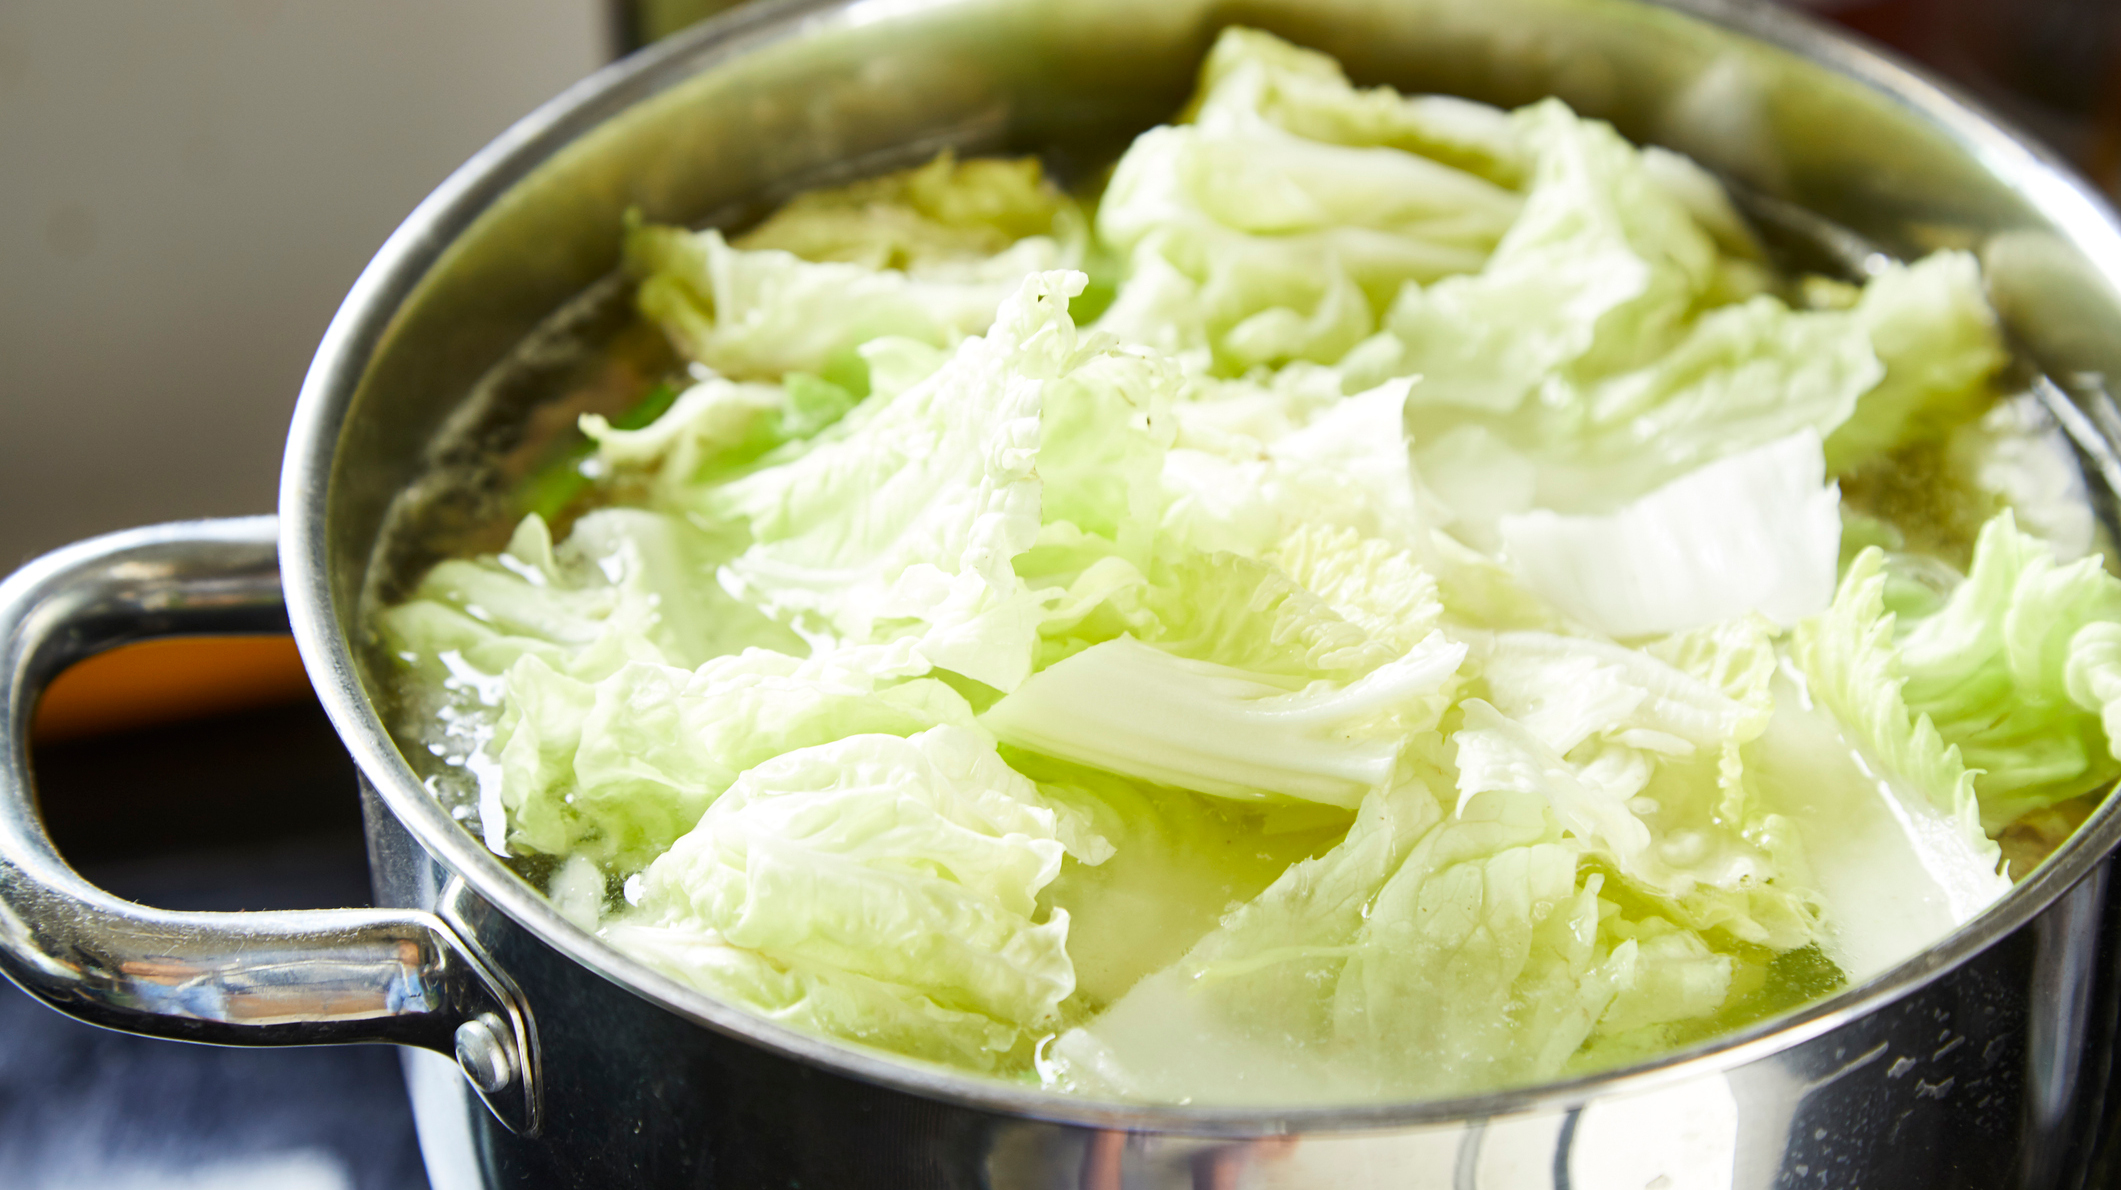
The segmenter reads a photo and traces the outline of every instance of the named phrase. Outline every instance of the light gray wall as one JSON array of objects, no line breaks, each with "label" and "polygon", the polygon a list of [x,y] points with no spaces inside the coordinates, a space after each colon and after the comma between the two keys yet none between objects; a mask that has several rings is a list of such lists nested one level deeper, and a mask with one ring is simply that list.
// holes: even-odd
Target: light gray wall
[{"label": "light gray wall", "polygon": [[7,0],[0,4],[0,569],[83,535],[169,518],[270,511],[285,428],[308,357],[345,290],[394,225],[452,168],[511,122],[608,58],[603,0]]}]

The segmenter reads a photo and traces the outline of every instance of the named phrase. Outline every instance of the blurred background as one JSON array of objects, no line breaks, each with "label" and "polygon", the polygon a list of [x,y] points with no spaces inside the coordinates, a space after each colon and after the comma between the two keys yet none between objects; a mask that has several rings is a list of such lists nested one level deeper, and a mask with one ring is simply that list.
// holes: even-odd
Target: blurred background
[{"label": "blurred background", "polygon": [[[728,7],[726,0],[220,0],[3,0],[0,19],[0,571],[81,536],[159,520],[271,511],[281,442],[307,360],[339,300],[391,229],[449,171],[515,119],[615,56]],[[367,888],[352,776],[286,642],[194,642],[140,647],[69,672],[39,711],[37,766],[48,826],[68,859],[120,894],[175,908],[307,907],[363,902]],[[142,1041],[74,1025],[0,983],[0,1185],[21,1190],[269,1187],[273,1190],[415,1190],[426,1185],[394,1056],[382,1051],[243,1052]],[[1917,59],[2066,155],[2109,192],[2121,192],[2121,0],[1789,0]]]},{"label": "blurred background", "polygon": [[600,0],[362,0],[197,0],[193,2],[12,0],[0,5],[0,216],[0,509],[0,563],[9,568],[30,555],[85,535],[153,520],[270,510],[280,447],[306,360],[343,293],[392,228],[451,169],[516,118],[611,58],[616,45],[610,9]]}]

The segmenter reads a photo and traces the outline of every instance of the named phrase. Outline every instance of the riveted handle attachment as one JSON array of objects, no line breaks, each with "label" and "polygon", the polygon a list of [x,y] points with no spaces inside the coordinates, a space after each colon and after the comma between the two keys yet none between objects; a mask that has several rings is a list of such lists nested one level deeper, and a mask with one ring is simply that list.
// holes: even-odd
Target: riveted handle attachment
[{"label": "riveted handle attachment", "polygon": [[506,1126],[523,1135],[537,1132],[540,1106],[535,1033],[519,992],[457,930],[433,912],[399,909],[203,913],[163,911],[123,901],[85,881],[59,858],[39,820],[28,756],[29,728],[37,699],[53,677],[76,660],[125,643],[165,636],[286,633],[274,517],[185,522],[129,531],[81,542],[34,561],[0,583],[0,807],[0,972],[60,1012],[121,1031],[213,1044],[266,1046],[381,1042],[421,1047],[457,1057],[480,1096]]}]

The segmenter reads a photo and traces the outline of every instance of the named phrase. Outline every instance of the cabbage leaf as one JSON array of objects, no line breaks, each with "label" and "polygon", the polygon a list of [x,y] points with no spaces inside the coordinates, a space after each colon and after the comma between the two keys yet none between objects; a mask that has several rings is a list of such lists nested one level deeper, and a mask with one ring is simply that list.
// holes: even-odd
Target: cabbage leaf
[{"label": "cabbage leaf", "polygon": [[1471,105],[1414,103],[1393,114],[1384,110],[1406,101],[1353,89],[1330,61],[1256,33],[1231,31],[1215,47],[1188,124],[1155,129],[1137,139],[1117,165],[1096,216],[1099,237],[1128,259],[1128,276],[1099,326],[1167,352],[1202,352],[1226,374],[1300,359],[1332,364],[1369,335],[1404,283],[1476,269],[1515,217],[1521,201],[1510,189],[1475,173],[1408,150],[1408,146],[1505,137]]},{"label": "cabbage leaf", "polygon": [[1107,1012],[1056,1041],[1047,1077],[1078,1091],[1130,1097],[1232,1103],[1435,1097],[1560,1074],[1639,966],[1632,940],[1611,951],[1599,943],[1600,877],[1584,871],[1538,794],[1486,792],[1448,818],[1421,781],[1367,797],[1344,841],[1327,854],[1294,866],[1173,966],[1144,980]]},{"label": "cabbage leaf", "polygon": [[[629,942],[702,951],[706,961],[666,962],[666,970],[700,975],[711,990],[736,981],[714,967],[716,944],[739,948],[816,990],[859,1001],[864,1011],[813,1013],[812,1022],[914,1052],[948,1056],[987,1050],[990,1062],[1057,1018],[1059,1005],[1075,988],[1064,910],[1038,917],[1037,894],[1057,875],[1067,851],[1055,810],[1043,802],[1032,783],[1003,764],[989,739],[973,729],[944,725],[913,736],[859,735],[783,754],[746,771],[643,875],[635,911],[624,918]],[[771,982],[755,961],[736,977]],[[762,996],[770,1008],[795,998],[784,992]],[[925,1028],[906,1029],[907,1015],[918,1016]]]},{"label": "cabbage leaf", "polygon": [[1086,224],[1075,202],[1051,184],[1036,157],[960,159],[947,149],[926,164],[833,188],[805,190],[734,241],[744,251],[781,250],[807,261],[852,263],[874,271],[895,270],[917,276],[945,275],[956,269],[988,270],[987,261],[1026,240],[1044,236],[1056,242],[1059,260],[1077,263],[1085,252]]},{"label": "cabbage leaf", "polygon": [[802,196],[732,244],[723,234],[632,222],[624,242],[627,268],[641,279],[636,302],[691,359],[732,380],[778,381],[790,372],[823,373],[836,356],[879,336],[904,336],[941,348],[983,331],[1028,273],[1080,266],[1086,250],[1084,221],[1072,202],[1044,183],[1035,160],[957,162],[947,152],[921,168]]},{"label": "cabbage leaf", "polygon": [[445,560],[429,570],[407,600],[380,612],[376,622],[386,648],[440,680],[469,682],[489,705],[499,697],[495,683],[520,657],[533,656],[571,676],[592,681],[633,660],[689,667],[751,646],[792,652],[801,640],[716,584],[715,569],[736,552],[727,536],[702,531],[681,518],[635,509],[609,508],[581,517],[567,540],[556,548],[544,519],[533,515],[519,523],[503,553],[485,558]]},{"label": "cabbage leaf", "polygon": [[1906,679],[1901,693],[1910,711],[1927,719],[1973,773],[1973,786],[1984,828],[1994,832],[2028,813],[2109,784],[2121,770],[2102,719],[2108,704],[2094,693],[2101,645],[2121,621],[2121,585],[2095,556],[2058,566],[2046,543],[2021,532],[2007,510],[1982,528],[1967,577],[1932,615],[1896,625],[1896,668]]},{"label": "cabbage leaf", "polygon": [[1503,517],[1498,527],[1504,547],[1538,593],[1587,624],[1616,637],[1639,637],[1691,629],[1757,612],[1785,626],[1824,609],[1834,590],[1841,532],[1838,493],[1824,482],[1824,460],[1818,436],[1806,429],[1786,439],[1705,465],[1606,515],[1567,516],[1543,510]]},{"label": "cabbage leaf", "polygon": [[912,734],[940,724],[970,725],[972,714],[962,697],[934,678],[901,679],[923,667],[902,649],[848,650],[806,661],[759,648],[712,660],[695,671],[636,660],[593,682],[578,681],[527,655],[504,676],[501,714],[490,749],[498,765],[498,798],[507,816],[509,846],[552,855],[585,854],[617,873],[638,870],[691,828],[708,807],[745,769],[783,753],[864,733]]},{"label": "cabbage leaf", "polygon": [[[1897,828],[1894,851],[1875,843],[1848,862],[1883,869],[1889,854],[1904,853],[1939,899],[1945,927],[1958,925],[2008,890],[2008,879],[2000,874],[2001,852],[1982,829],[1974,778],[1957,747],[1942,737],[1929,715],[1914,711],[1902,694],[1908,680],[1893,649],[1894,620],[1885,610],[1881,551],[1871,547],[1860,554],[1848,570],[1830,609],[1796,627],[1789,652],[1805,677],[1810,697],[1831,714],[1857,752],[1857,767],[1870,776],[1864,796],[1842,795],[1849,806],[1839,815],[1819,811],[1806,816],[1829,831],[1836,816],[1845,819],[1862,805],[1874,803],[1889,813],[1887,833]],[[1874,913],[1878,907],[1843,904],[1844,918]],[[1814,784],[1802,779],[1786,782],[1792,788]],[[1822,861],[1822,881],[1831,881]]]},{"label": "cabbage leaf", "polygon": [[1509,414],[1555,373],[1584,370],[1594,375],[1654,359],[1683,331],[1686,317],[1715,280],[1715,244],[1643,166],[1641,154],[1606,124],[1581,119],[1552,99],[1514,114],[1517,130],[1536,162],[1523,209],[1479,272],[1404,288],[1382,322],[1397,358],[1371,347],[1385,374],[1421,374],[1415,398],[1421,404]]},{"label": "cabbage leaf", "polygon": [[967,341],[929,377],[873,406],[867,405],[795,457],[709,489],[701,497],[717,515],[749,525],[753,543],[727,566],[751,602],[816,639],[859,642],[909,635],[929,662],[1002,690],[1013,689],[1029,673],[1040,607],[1011,566],[1036,540],[1041,518],[1041,482],[1035,466],[1041,442],[1041,412],[1049,386],[1088,366],[1065,303],[1084,284],[1081,273],[1034,273],[1004,307],[987,337]]}]

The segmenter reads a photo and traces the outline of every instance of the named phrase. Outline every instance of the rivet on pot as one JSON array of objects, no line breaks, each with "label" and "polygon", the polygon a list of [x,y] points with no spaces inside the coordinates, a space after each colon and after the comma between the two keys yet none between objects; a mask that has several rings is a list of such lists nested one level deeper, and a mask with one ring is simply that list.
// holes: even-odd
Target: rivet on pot
[{"label": "rivet on pot", "polygon": [[490,1095],[510,1085],[516,1078],[514,1053],[505,1031],[505,1024],[490,1013],[460,1025],[455,1033],[455,1051],[458,1064],[469,1081],[481,1092]]}]

